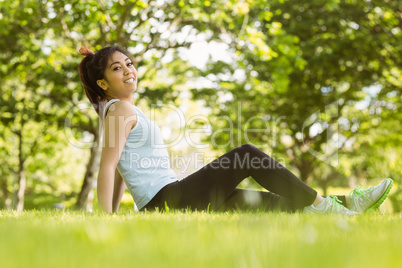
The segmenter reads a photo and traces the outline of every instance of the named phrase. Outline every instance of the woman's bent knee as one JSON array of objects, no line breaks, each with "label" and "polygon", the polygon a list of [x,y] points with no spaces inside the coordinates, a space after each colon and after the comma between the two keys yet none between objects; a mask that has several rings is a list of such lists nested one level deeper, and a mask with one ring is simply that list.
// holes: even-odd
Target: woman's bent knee
[{"label": "woman's bent knee", "polygon": [[237,148],[241,148],[240,149],[248,152],[256,150],[260,150],[257,147],[251,144],[244,144],[239,147]]}]

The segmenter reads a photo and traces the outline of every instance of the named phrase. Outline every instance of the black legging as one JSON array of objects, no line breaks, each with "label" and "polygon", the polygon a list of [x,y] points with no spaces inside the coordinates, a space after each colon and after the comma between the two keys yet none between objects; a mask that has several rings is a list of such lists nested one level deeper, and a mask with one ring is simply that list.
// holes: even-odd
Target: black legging
[{"label": "black legging", "polygon": [[[258,209],[266,211],[274,210],[289,211],[294,211],[312,204],[317,196],[317,192],[298,179],[295,175],[278,162],[254,146],[247,144],[236,148],[223,155],[182,180],[167,185],[158,192],[154,197],[142,210],[153,210],[157,207],[164,210],[166,204],[171,209],[184,209],[189,208],[193,210],[230,210],[234,209],[243,210],[253,210]],[[235,189],[239,183],[250,176],[269,192]]]}]

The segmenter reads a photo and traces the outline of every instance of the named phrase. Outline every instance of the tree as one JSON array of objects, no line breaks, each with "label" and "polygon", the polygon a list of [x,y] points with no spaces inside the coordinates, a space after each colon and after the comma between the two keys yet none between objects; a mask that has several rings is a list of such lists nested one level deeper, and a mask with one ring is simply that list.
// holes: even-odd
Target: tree
[{"label": "tree", "polygon": [[[343,149],[338,144],[346,145],[362,130],[358,123],[369,121],[368,117],[351,117],[348,113],[348,109],[364,99],[365,95],[362,91],[365,87],[376,86],[381,87],[381,93],[387,103],[396,101],[386,97],[389,92],[400,98],[401,34],[401,7],[399,1],[311,1],[304,3],[297,1],[256,1],[249,4],[243,3],[247,7],[240,10],[246,11],[232,18],[227,24],[231,52],[237,55],[237,62],[211,64],[203,74],[212,73],[217,86],[213,88],[192,89],[194,99],[206,99],[213,107],[212,116],[232,118],[235,142],[227,143],[231,138],[228,132],[214,137],[218,144],[226,144],[230,147],[247,142],[255,143],[277,154],[286,155],[290,165],[296,167],[302,180],[306,182],[311,181],[313,170],[326,163],[336,166],[340,163],[331,155]],[[247,127],[238,123],[236,113],[246,120],[254,118],[254,121],[246,122],[248,127],[263,130],[247,136],[243,135]],[[230,127],[228,122],[211,120],[214,130]],[[383,109],[394,115],[396,111],[384,105]],[[239,79],[233,74],[243,72],[245,78]],[[220,98],[216,91],[223,93]],[[315,156],[311,155],[311,151],[315,151]],[[335,125],[337,130],[330,129]],[[322,148],[328,149],[326,154]]]},{"label": "tree", "polygon": [[[33,156],[37,148],[38,142],[38,137],[31,142],[31,135],[25,131],[27,126],[32,118],[28,115],[33,115],[35,119],[40,120],[41,115],[36,112],[42,101],[36,93],[39,86],[40,78],[37,69],[42,67],[43,61],[37,61],[38,56],[42,54],[40,43],[38,43],[33,33],[41,34],[41,29],[42,23],[34,18],[43,16],[44,10],[40,8],[34,9],[34,2],[30,1],[26,5],[18,6],[19,2],[8,3],[4,3],[1,8],[1,14],[5,17],[2,25],[2,33],[6,36],[0,41],[0,45],[2,52],[0,58],[2,64],[1,75],[2,73],[1,84],[2,82],[0,103],[1,105],[1,122],[5,128],[5,132],[9,133],[15,137],[16,155],[8,146],[2,147],[7,150],[10,157],[7,162],[7,173],[14,175],[16,179],[15,184],[19,186],[14,188],[13,208],[19,210],[23,210],[25,188],[26,184],[25,163],[28,158]],[[7,200],[7,194],[5,181],[3,181],[3,192]]]},{"label": "tree", "polygon": [[[4,36],[0,42],[1,54],[0,52],[1,69],[0,88],[2,93],[0,98],[1,108],[1,123],[4,131],[3,144],[2,148],[7,156],[3,161],[5,165],[4,171],[7,175],[2,181],[3,197],[7,201],[9,188],[14,192],[13,209],[22,210],[24,205],[24,194],[27,183],[26,168],[27,163],[36,158],[36,154],[40,151],[45,151],[51,143],[60,143],[60,136],[56,136],[54,131],[53,126],[60,128],[64,127],[64,116],[68,110],[68,105],[75,96],[70,92],[71,86],[65,78],[71,74],[71,69],[75,69],[76,65],[65,63],[66,54],[71,54],[72,49],[68,50],[64,46],[64,53],[51,54],[51,44],[56,42],[51,40],[53,33],[48,19],[51,15],[48,6],[49,2],[25,1],[15,1],[11,3],[3,3],[1,7],[1,31]],[[14,178],[15,182],[10,182],[10,176]],[[50,158],[52,151],[48,149]],[[10,183],[16,187],[9,187]],[[62,69],[66,66],[66,72]]]}]

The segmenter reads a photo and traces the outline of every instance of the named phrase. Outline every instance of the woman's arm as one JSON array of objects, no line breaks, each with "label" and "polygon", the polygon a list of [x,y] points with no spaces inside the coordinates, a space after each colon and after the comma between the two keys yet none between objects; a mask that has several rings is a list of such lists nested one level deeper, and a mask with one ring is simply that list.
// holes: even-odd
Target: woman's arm
[{"label": "woman's arm", "polygon": [[124,101],[120,101],[114,104],[116,108],[110,110],[105,120],[105,129],[103,142],[103,146],[100,163],[100,168],[98,176],[98,183],[97,187],[98,201],[100,209],[108,213],[113,212],[113,199],[115,180],[115,171],[127,138],[131,130],[135,125],[137,121],[136,112],[133,106]]},{"label": "woman's arm", "polygon": [[115,177],[114,183],[113,202],[112,206],[113,210],[113,212],[117,212],[119,208],[120,203],[123,195],[126,188],[126,186],[118,170],[116,168],[114,179]]}]

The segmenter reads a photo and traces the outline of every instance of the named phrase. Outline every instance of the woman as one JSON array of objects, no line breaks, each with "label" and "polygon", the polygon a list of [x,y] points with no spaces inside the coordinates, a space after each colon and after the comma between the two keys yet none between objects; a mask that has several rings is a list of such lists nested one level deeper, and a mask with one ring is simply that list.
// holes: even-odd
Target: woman
[{"label": "woman", "polygon": [[[253,209],[291,211],[303,210],[308,213],[332,213],[352,215],[378,208],[388,195],[393,183],[392,179],[387,179],[377,186],[364,190],[354,189],[349,196],[329,196],[325,198],[304,183],[282,165],[252,145],[246,144],[227,153],[182,180],[178,181],[175,172],[170,168],[167,150],[163,146],[163,140],[158,126],[149,120],[139,108],[134,106],[133,93],[137,87],[137,72],[133,64],[132,56],[123,48],[116,46],[111,46],[94,53],[86,47],[80,48],[80,54],[85,56],[79,67],[82,82],[87,96],[98,114],[104,121],[104,135],[97,189],[99,205],[106,213],[117,212],[126,184],[140,211],[167,207],[175,209],[220,210],[243,209]],[[237,185],[248,176],[252,176],[257,182],[270,192],[252,191],[237,189]]]}]

